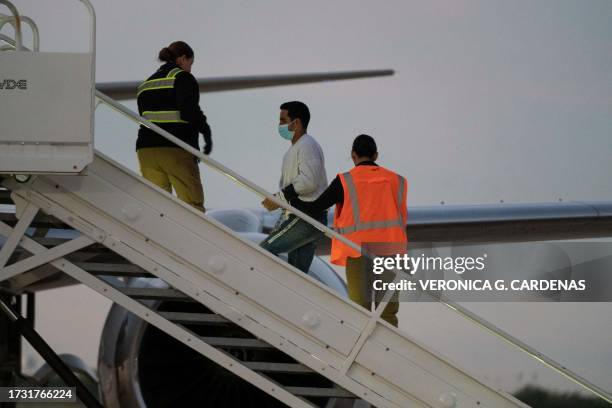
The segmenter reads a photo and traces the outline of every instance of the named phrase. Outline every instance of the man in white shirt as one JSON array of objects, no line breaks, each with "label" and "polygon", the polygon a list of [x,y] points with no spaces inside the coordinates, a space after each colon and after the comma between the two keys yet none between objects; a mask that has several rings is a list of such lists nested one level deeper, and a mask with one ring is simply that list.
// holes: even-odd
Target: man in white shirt
[{"label": "man in white shirt", "polygon": [[[298,198],[303,201],[314,201],[327,188],[327,178],[325,170],[324,157],[321,147],[313,137],[306,132],[310,119],[310,113],[308,108],[303,102],[294,101],[283,103],[280,107],[279,133],[282,138],[292,142],[283,159],[281,177],[279,185],[281,191],[275,195],[288,202],[294,198]],[[324,235],[314,227],[292,214],[283,214],[282,222],[278,225],[261,244],[262,247],[277,255],[281,253],[288,253],[288,263],[307,273],[314,257],[316,246],[316,241]],[[306,213],[326,225],[327,211],[315,214]],[[266,199],[261,204],[270,211],[279,208],[274,203]]]}]

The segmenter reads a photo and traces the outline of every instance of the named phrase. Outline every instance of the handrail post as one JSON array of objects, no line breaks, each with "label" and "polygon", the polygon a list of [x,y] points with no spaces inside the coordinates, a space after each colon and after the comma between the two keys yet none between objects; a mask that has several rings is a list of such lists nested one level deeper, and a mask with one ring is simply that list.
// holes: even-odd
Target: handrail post
[{"label": "handrail post", "polygon": [[[24,16],[20,16],[20,20],[24,23],[27,23],[30,27],[32,32],[33,38],[33,42],[32,51],[38,52],[40,48],[40,36],[38,28],[36,24],[30,17]],[[16,20],[14,16],[9,16],[0,14],[0,31],[5,24],[11,24],[16,30]],[[16,42],[9,37],[1,35],[0,39],[1,39],[11,45],[11,49],[16,49]],[[22,45],[22,43],[21,48],[22,51],[31,51]]]},{"label": "handrail post", "polygon": [[15,51],[22,51],[22,42],[21,23],[21,19],[19,13],[17,9],[10,1],[6,0],[0,0],[0,4],[4,4],[10,10],[13,15],[14,19],[15,37]]}]

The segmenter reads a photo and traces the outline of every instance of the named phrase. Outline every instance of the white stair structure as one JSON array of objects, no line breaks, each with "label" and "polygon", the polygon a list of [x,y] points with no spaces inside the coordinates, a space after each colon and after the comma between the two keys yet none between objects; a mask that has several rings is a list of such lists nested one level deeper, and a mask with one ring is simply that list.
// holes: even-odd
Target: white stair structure
[{"label": "white stair structure", "polygon": [[[15,39],[0,33],[0,40],[8,45],[0,46],[0,51],[9,46],[9,51],[0,52],[1,79],[0,86],[0,133],[0,172],[45,173],[75,174],[81,172],[93,159],[93,124],[95,104],[94,90],[95,62],[95,12],[88,0],[80,0],[89,12],[90,22],[89,52],[39,52],[39,35],[37,26],[32,19],[20,15],[15,7],[7,0],[0,1],[11,10],[12,16],[0,14],[0,31],[7,23],[14,27]],[[21,23],[27,23],[33,31],[33,49],[32,53],[21,43]]]},{"label": "white stair structure", "polygon": [[[0,251],[0,282],[47,263],[86,285],[291,407],[315,406],[306,397],[350,397],[363,399],[378,407],[508,407],[525,406],[512,397],[496,390],[469,375],[380,319],[377,315],[355,305],[313,279],[249,242],[243,240],[226,227],[198,212],[107,157],[97,153],[93,162],[82,175],[37,175],[24,184],[8,178],[1,183],[12,192],[11,196],[16,205],[19,222],[12,228],[5,223],[0,224],[0,234],[10,237]],[[78,265],[65,259],[72,253],[100,245],[115,253],[143,271],[166,282],[172,289],[130,290],[101,279],[94,265]],[[38,212],[44,212],[81,233],[79,237],[48,248],[24,235]],[[215,320],[222,318],[252,334],[251,338],[201,337],[181,325],[186,322]],[[218,316],[158,313],[138,301],[152,298],[188,299],[199,303]],[[266,375],[275,370],[308,370],[329,379],[337,388],[283,386]],[[275,348],[298,362],[284,365],[272,362],[242,362],[227,351],[233,347],[258,349]],[[4,267],[17,245],[24,248],[31,256]]]}]

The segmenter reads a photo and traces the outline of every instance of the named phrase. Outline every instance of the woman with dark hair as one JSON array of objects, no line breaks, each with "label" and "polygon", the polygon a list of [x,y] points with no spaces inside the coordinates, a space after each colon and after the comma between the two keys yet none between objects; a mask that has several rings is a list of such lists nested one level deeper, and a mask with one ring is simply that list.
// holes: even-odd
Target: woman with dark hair
[{"label": "woman with dark hair", "polygon": [[[203,150],[206,155],[210,154],[212,147],[211,131],[206,118],[199,105],[199,85],[191,73],[194,56],[192,48],[184,42],[178,40],[160,50],[158,57],[164,64],[152,75],[137,88],[137,99],[139,114],[194,148],[199,149],[198,134],[202,133],[205,143]],[[197,158],[165,138],[144,126],[140,126],[136,147],[141,172],[144,177],[166,191],[172,192],[172,187],[180,199],[204,212],[204,198]]]}]

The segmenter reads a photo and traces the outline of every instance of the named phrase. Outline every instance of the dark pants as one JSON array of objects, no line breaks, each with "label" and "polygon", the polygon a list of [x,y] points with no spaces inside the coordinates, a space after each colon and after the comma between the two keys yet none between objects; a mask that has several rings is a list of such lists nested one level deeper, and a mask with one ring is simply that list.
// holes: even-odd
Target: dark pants
[{"label": "dark pants", "polygon": [[[274,229],[265,240],[261,242],[261,247],[276,255],[283,253],[287,253],[289,263],[302,271],[307,273],[314,257],[317,241],[324,236],[322,232],[294,215],[290,215],[287,219]],[[326,212],[321,215],[313,218],[326,225],[327,219],[327,214]]]},{"label": "dark pants", "polygon": [[[349,298],[366,309],[371,311],[372,303],[377,307],[379,303],[372,292],[372,270],[364,257],[353,258],[348,257],[346,263],[346,270],[347,286]],[[382,313],[381,318],[385,320],[394,326],[398,328],[398,321],[397,314],[399,310],[398,295],[396,291]],[[379,277],[385,282],[393,282],[393,277],[390,273],[385,273]]]}]

